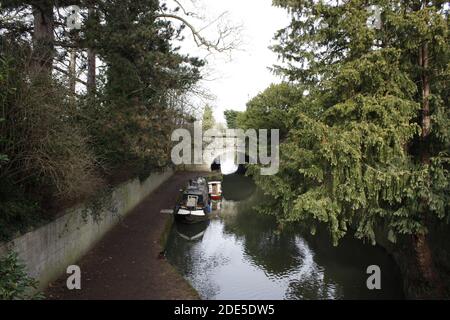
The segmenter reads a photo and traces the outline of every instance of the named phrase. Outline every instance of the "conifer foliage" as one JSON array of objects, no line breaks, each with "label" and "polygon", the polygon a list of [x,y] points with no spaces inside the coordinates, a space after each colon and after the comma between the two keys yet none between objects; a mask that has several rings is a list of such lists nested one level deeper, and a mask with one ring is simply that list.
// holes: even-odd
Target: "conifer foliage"
[{"label": "conifer foliage", "polygon": [[[330,1],[274,0],[275,5],[286,8],[292,16],[291,24],[276,34],[277,43],[273,48],[285,62],[275,67],[275,71],[285,76],[292,82],[305,88],[305,94],[285,116],[290,120],[288,136],[281,145],[281,166],[279,175],[271,177],[255,177],[259,184],[274,197],[277,210],[265,208],[267,213],[276,212],[281,223],[304,221],[309,223],[313,233],[318,222],[327,224],[335,245],[347,233],[354,232],[357,237],[375,243],[378,230],[384,230],[390,241],[395,243],[400,235],[411,237],[423,279],[432,286],[439,286],[427,238],[428,222],[437,220],[445,224],[449,219],[450,175],[449,103],[450,53],[448,26],[448,7],[444,1],[366,1],[360,0]],[[369,24],[374,5],[380,10],[379,25]]]}]

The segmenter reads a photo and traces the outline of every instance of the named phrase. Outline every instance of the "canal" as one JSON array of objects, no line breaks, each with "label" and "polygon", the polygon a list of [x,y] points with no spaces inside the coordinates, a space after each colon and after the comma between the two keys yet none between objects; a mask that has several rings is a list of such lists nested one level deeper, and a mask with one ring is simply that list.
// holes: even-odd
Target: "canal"
[{"label": "canal", "polygon": [[[332,247],[326,230],[319,230],[314,237],[299,226],[293,226],[279,232],[275,219],[258,213],[254,210],[255,205],[261,204],[264,198],[262,192],[256,188],[251,179],[237,174],[224,177],[223,188],[224,197],[214,218],[205,223],[190,225],[174,224],[167,243],[166,252],[169,261],[191,284],[198,292],[202,299],[403,299],[401,277],[399,271],[392,258],[380,247],[366,244],[350,236],[342,239],[338,247]],[[378,265],[381,270],[381,290],[369,290],[366,285],[367,277],[366,270],[369,265]]]}]

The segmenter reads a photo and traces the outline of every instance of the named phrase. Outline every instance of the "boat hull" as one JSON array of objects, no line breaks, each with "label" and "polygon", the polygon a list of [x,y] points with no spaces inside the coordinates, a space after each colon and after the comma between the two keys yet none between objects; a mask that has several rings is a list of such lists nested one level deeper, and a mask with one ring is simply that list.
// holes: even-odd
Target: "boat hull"
[{"label": "boat hull", "polygon": [[193,224],[203,222],[209,220],[209,217],[207,216],[202,216],[184,215],[175,215],[175,220],[178,222],[188,224]]},{"label": "boat hull", "polygon": [[208,208],[197,210],[191,210],[180,208],[178,208],[175,212],[175,217],[176,221],[190,224],[205,221],[209,219],[209,214],[210,210]]},{"label": "boat hull", "polygon": [[222,196],[220,195],[210,195],[210,198],[213,200],[221,200],[222,198]]},{"label": "boat hull", "polygon": [[175,223],[175,227],[177,232],[180,237],[188,241],[196,241],[203,238],[203,234],[204,235],[206,230],[209,225],[210,221],[206,219],[206,221],[199,222],[195,224],[177,223]]}]

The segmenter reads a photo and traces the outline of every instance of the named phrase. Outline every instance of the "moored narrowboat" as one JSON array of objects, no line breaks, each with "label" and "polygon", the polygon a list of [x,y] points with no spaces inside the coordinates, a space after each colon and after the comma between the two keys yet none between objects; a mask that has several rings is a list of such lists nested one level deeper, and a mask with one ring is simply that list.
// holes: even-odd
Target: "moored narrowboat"
[{"label": "moored narrowboat", "polygon": [[188,223],[193,223],[207,220],[211,212],[211,200],[209,196],[208,185],[206,179],[202,177],[198,177],[197,179],[191,180],[187,188],[183,191],[180,202],[176,206],[174,211],[175,217],[178,221]]},{"label": "moored narrowboat", "polygon": [[221,200],[222,196],[222,194],[221,181],[209,181],[208,184],[208,189],[209,195],[212,200]]}]

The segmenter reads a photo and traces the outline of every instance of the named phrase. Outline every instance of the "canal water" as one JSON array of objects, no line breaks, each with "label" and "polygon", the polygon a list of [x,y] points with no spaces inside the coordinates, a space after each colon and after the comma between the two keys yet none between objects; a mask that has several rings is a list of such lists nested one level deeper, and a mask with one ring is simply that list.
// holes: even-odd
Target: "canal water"
[{"label": "canal water", "polygon": [[[264,197],[249,178],[237,174],[224,177],[223,188],[224,197],[214,218],[207,222],[193,225],[174,224],[170,233],[166,249],[167,258],[198,292],[202,299],[403,299],[401,278],[399,271],[393,260],[381,247],[369,245],[351,237],[344,238],[336,248],[332,246],[326,230],[319,230],[314,237],[299,226],[294,226],[279,232],[275,218],[255,212],[255,205],[261,204]],[[368,290],[366,283],[367,279],[366,268],[371,265],[378,265],[381,270],[381,290]]]}]

